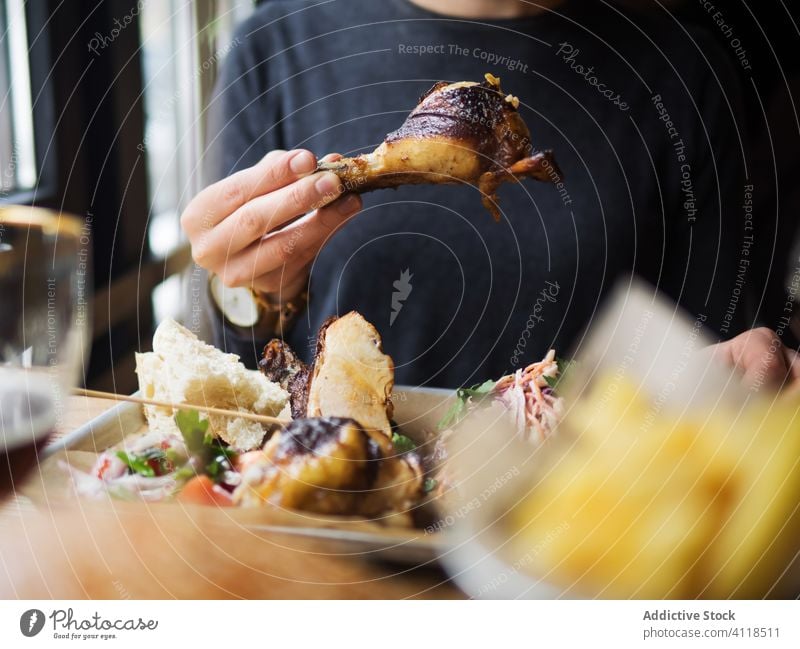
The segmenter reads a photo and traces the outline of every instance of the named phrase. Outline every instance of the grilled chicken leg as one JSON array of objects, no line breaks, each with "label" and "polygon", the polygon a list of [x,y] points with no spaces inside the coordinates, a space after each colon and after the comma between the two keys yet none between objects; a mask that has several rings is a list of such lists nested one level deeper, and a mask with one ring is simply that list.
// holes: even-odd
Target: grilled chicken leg
[{"label": "grilled chicken leg", "polygon": [[487,73],[485,82],[437,83],[425,94],[400,128],[387,136],[384,142],[371,153],[319,164],[319,170],[334,171],[342,180],[346,190],[357,193],[409,184],[441,184],[464,183],[476,186],[482,192],[482,203],[496,220],[500,219],[496,190],[501,183],[529,177],[542,181],[555,181],[562,176],[550,151],[533,153],[529,130],[518,112],[519,100],[502,92],[499,79]]}]

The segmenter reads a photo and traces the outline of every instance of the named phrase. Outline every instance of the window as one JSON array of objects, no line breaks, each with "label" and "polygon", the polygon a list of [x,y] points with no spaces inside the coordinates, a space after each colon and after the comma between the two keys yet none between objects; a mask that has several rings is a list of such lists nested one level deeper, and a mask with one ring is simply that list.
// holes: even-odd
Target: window
[{"label": "window", "polygon": [[33,112],[28,46],[26,13],[23,0],[6,0],[0,7],[0,104],[0,196],[7,197],[34,189],[37,179],[36,153],[34,145]]},{"label": "window", "polygon": [[[145,135],[139,150],[144,154],[147,167],[150,206],[148,240],[150,251],[156,259],[166,258],[186,244],[178,222],[182,209],[203,184],[198,162],[203,145],[205,117],[204,110],[216,77],[217,69],[227,51],[235,25],[252,10],[253,0],[203,0],[195,3],[182,0],[164,0],[143,4],[140,19],[142,64],[144,85]],[[184,310],[183,287],[178,276],[173,275],[160,284],[153,293],[154,318],[157,323],[168,316],[180,319]]]},{"label": "window", "polygon": [[183,204],[180,194],[188,192],[191,156],[193,92],[190,75],[185,72],[191,68],[190,41],[185,35],[191,33],[192,13],[185,2],[172,0],[145,4],[141,13],[142,62],[144,85],[145,135],[140,149],[145,155],[149,187],[150,221],[148,236],[151,252],[157,257],[163,257],[179,246],[181,239],[178,215]]}]

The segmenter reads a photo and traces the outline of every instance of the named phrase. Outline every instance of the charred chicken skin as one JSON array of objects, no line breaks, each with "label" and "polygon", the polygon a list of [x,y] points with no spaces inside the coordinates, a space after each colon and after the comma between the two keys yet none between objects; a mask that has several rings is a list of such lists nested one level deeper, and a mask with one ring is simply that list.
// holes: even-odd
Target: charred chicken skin
[{"label": "charred chicken skin", "polygon": [[262,358],[259,362],[259,369],[270,380],[278,384],[289,393],[289,400],[292,419],[306,418],[308,396],[312,367],[305,364],[282,339],[272,339],[264,348]]},{"label": "charred chicken skin", "polygon": [[378,148],[371,153],[319,164],[319,170],[334,171],[342,180],[346,191],[361,193],[376,189],[412,184],[441,184],[464,183],[476,186],[482,194],[482,203],[496,220],[500,219],[496,191],[501,183],[529,177],[542,181],[555,181],[562,176],[550,151],[533,153],[530,133],[518,111],[519,99],[501,91],[499,79],[487,73],[485,82],[438,82],[425,94],[400,128],[389,134]]},{"label": "charred chicken skin", "polygon": [[390,442],[382,433],[364,430],[352,419],[336,417],[296,419],[285,430],[276,432],[266,444],[260,457],[248,465],[234,494],[234,501],[243,505],[259,505],[267,503],[286,508],[325,514],[373,516],[386,512],[402,512],[410,508],[421,493],[422,473],[418,459],[412,454],[398,455],[394,453]]},{"label": "charred chicken skin", "polygon": [[355,509],[356,499],[360,492],[371,487],[375,480],[381,455],[379,448],[353,419],[331,418],[294,420],[285,430],[275,433],[263,449],[263,457],[249,465],[243,475],[242,482],[234,497],[244,504],[263,501],[288,508],[331,514],[350,513]]}]

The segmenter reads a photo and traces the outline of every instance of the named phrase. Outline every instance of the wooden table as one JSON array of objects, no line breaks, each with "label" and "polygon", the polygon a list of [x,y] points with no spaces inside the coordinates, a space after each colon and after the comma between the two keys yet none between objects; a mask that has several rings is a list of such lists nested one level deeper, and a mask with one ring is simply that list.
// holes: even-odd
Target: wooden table
[{"label": "wooden table", "polygon": [[[189,509],[166,505],[132,505],[109,511],[80,507],[36,507],[24,498],[15,498],[0,507],[0,597],[121,599],[134,598],[383,598],[453,598],[464,597],[437,568],[415,569],[380,564],[358,557],[332,556],[320,542],[279,534],[254,534],[244,529],[221,524],[201,508]],[[106,410],[113,403],[84,397],[72,397],[58,436],[66,433]]]}]

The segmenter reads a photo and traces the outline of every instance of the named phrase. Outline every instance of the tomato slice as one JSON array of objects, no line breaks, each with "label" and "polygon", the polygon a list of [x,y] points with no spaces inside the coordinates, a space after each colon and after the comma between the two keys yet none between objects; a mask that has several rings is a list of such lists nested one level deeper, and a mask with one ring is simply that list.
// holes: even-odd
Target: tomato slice
[{"label": "tomato slice", "polygon": [[189,504],[214,505],[222,507],[233,506],[232,496],[222,488],[214,484],[210,477],[203,475],[199,475],[190,479],[179,493],[177,499],[178,501]]},{"label": "tomato slice", "polygon": [[103,479],[105,473],[110,467],[111,463],[110,459],[106,457],[103,461],[100,467],[97,472],[97,478]]}]

